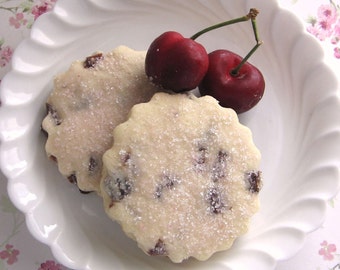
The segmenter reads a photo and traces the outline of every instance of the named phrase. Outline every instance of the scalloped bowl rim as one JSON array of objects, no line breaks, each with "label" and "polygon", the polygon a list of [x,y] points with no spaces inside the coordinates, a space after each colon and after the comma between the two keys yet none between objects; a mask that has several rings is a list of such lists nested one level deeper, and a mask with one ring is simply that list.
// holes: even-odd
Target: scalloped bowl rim
[{"label": "scalloped bowl rim", "polygon": [[[32,171],[35,165],[19,158],[28,154],[24,151],[32,150],[35,155],[41,155],[40,151],[35,151],[33,146],[26,146],[30,138],[25,138],[25,134],[33,131],[29,123],[20,123],[20,117],[25,118],[24,111],[19,111],[16,117],[1,111],[10,111],[19,106],[24,108],[33,101],[42,103],[48,94],[37,96],[33,91],[23,92],[15,96],[7,96],[11,93],[7,88],[16,76],[25,76],[25,70],[33,76],[37,76],[56,65],[44,66],[39,64],[42,60],[36,60],[30,65],[21,60],[28,58],[22,54],[28,51],[37,54],[37,48],[49,50],[56,45],[47,30],[45,23],[50,27],[54,24],[67,24],[75,29],[82,29],[97,16],[87,14],[86,7],[82,10],[84,14],[80,13],[79,17],[71,18],[66,11],[72,12],[76,6],[77,1],[71,4],[66,1],[58,1],[54,10],[41,16],[32,27],[31,36],[19,45],[13,56],[13,68],[5,77],[1,86],[1,93],[4,89],[6,93],[1,98],[6,101],[0,106],[0,114],[5,114],[0,119],[1,129],[1,143],[0,154],[1,168],[8,179],[8,192],[11,199],[17,208],[24,212],[28,228],[34,237],[51,247],[53,253],[58,260],[69,267],[81,267],[85,269],[98,269],[98,261],[91,257],[81,263],[79,255],[67,243],[61,232],[53,227],[51,214],[43,211],[43,215],[47,215],[46,224],[42,224],[36,217],[41,218],[40,211],[42,211],[41,202],[46,203],[46,190],[41,190],[37,193],[30,193],[22,177],[31,176],[27,181],[35,187],[33,176],[39,176],[37,171]],[[271,216],[271,230],[262,236],[260,227],[263,222],[260,217],[257,221],[257,234],[263,238],[260,246],[256,240],[256,232],[253,236],[254,240],[246,235],[239,241],[234,242],[236,250],[240,247],[244,250],[252,251],[249,255],[249,261],[266,269],[274,268],[278,260],[285,259],[292,256],[300,249],[303,244],[306,234],[318,228],[323,222],[326,212],[326,201],[336,195],[340,187],[339,169],[340,157],[333,156],[337,148],[328,151],[329,142],[325,151],[320,154],[325,156],[327,163],[315,167],[309,172],[315,179],[310,184],[315,189],[304,191],[305,185],[299,186],[304,193],[302,197],[298,197],[289,203],[292,207],[296,203],[302,204],[307,203],[315,206],[316,214],[308,213],[308,221],[297,224],[287,218],[284,224],[277,215]],[[312,98],[308,101],[313,102],[314,106],[312,112],[316,112],[308,120],[301,132],[314,128],[317,117],[316,113],[329,116],[330,122],[334,125],[320,124],[326,130],[317,138],[310,138],[317,144],[322,144],[325,137],[332,142],[340,142],[340,123],[337,122],[340,105],[338,93],[339,84],[334,73],[329,69],[324,61],[322,51],[316,41],[306,33],[298,19],[287,11],[281,8],[277,2],[273,1],[264,5],[271,5],[270,13],[280,14],[284,18],[288,17],[299,27],[288,39],[287,43],[292,42],[292,52],[290,65],[302,65],[300,59],[294,61],[294,55],[301,51],[307,40],[311,47],[305,48],[316,56],[314,60],[309,60],[313,66],[312,76],[320,73],[326,77],[330,90],[322,98],[320,104]],[[242,266],[237,259],[241,254],[231,251],[224,256],[228,261],[222,266],[238,269]],[[105,5],[110,6],[109,0],[102,0],[95,4],[90,0],[85,4],[97,8],[99,13],[105,15]],[[285,249],[274,247],[287,235],[294,235]],[[258,134],[261,127],[256,127],[250,115],[240,116],[255,129],[254,135]],[[47,59],[56,64],[59,71],[63,68],[58,59],[59,55],[52,55]],[[40,87],[44,85],[45,89],[51,87],[50,81],[46,87],[46,82],[52,79],[48,78],[40,84],[32,82],[33,86]],[[92,255],[93,247],[87,241],[84,245],[84,251]],[[303,103],[302,97],[295,97],[307,111],[309,103]],[[273,45],[278,47],[268,52],[273,54],[281,49],[277,42]],[[329,176],[326,181],[327,187],[316,180]],[[68,31],[65,37],[65,43],[73,40]],[[62,218],[59,222],[64,225],[68,222],[74,224],[76,220],[66,221]],[[280,16],[276,16],[273,24],[280,25]],[[63,215],[59,208],[49,205],[58,214]],[[80,32],[78,38],[82,39],[88,35],[84,32]],[[36,108],[38,117],[42,115],[42,108]],[[68,189],[65,196],[74,194],[74,190]],[[86,15],[90,15],[88,21],[78,19]],[[284,100],[290,97],[281,93],[279,97]],[[255,1],[245,1],[241,2],[248,6]],[[292,215],[282,209],[281,215]],[[90,216],[93,209],[85,209]],[[74,237],[84,237],[81,232]],[[220,253],[216,260],[216,267],[219,267],[218,260]],[[294,74],[286,74],[290,78],[294,78]],[[300,161],[303,168],[306,161]],[[306,148],[306,156],[311,151]],[[262,266],[259,260],[266,261]],[[149,4],[153,0],[149,0],[144,3]],[[304,174],[297,169],[297,174]],[[261,114],[260,108],[255,112]],[[104,16],[102,23],[108,18]],[[20,83],[14,87],[22,87]],[[270,65],[269,57],[266,64]],[[88,200],[96,201],[95,197]],[[274,38],[280,38],[278,33]],[[278,236],[277,232],[281,233],[282,237]],[[273,244],[267,244],[273,239]],[[331,114],[327,111],[331,107]],[[282,120],[288,122],[289,118]],[[271,35],[276,35],[272,30]],[[58,44],[62,47],[66,44]],[[38,136],[38,132],[32,132]],[[63,56],[67,56],[66,51]]]}]

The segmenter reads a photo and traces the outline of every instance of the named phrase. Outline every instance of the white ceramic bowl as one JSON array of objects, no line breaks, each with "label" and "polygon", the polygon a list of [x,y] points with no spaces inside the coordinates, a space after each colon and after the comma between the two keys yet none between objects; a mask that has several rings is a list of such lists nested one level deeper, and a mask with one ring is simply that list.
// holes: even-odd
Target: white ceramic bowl
[{"label": "white ceramic bowl", "polygon": [[[334,196],[339,188],[340,132],[340,110],[337,79],[323,61],[323,52],[313,38],[304,32],[302,25],[292,14],[280,8],[275,1],[251,0],[226,1],[138,0],[59,0],[53,12],[41,16],[32,29],[31,36],[18,47],[13,57],[13,69],[1,82],[0,126],[1,130],[1,167],[8,179],[8,192],[14,204],[25,213],[29,230],[38,240],[49,245],[58,260],[70,268],[98,270],[115,269],[257,269],[273,269],[277,261],[291,257],[302,246],[306,234],[319,227],[324,218],[327,200]],[[110,220],[103,211],[101,199],[94,194],[83,195],[60,176],[55,165],[47,160],[44,150],[45,138],[40,129],[41,121],[45,114],[45,102],[51,90],[54,75],[66,69],[74,59],[81,59],[97,50],[108,51],[121,44],[140,50],[147,48],[151,41],[163,31],[174,30],[188,36],[209,25],[246,14],[251,7],[256,7],[261,11],[258,20],[260,34],[265,43],[250,60],[264,73],[267,85],[265,96],[258,106],[241,116],[241,121],[253,130],[254,139],[263,155],[262,167],[264,178],[264,187],[260,196],[262,206],[260,212],[253,218],[249,233],[237,240],[231,250],[217,254],[205,262],[189,261],[176,265],[163,258],[148,257],[139,250],[134,242],[125,237],[119,226]],[[249,23],[242,23],[214,31],[198,39],[209,51],[219,48],[229,49],[244,56],[254,44],[254,38]]]}]

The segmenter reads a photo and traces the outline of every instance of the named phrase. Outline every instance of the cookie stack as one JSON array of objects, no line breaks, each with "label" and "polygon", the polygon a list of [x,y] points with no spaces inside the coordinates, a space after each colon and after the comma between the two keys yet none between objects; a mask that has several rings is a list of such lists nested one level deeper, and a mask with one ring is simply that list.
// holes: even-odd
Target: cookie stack
[{"label": "cookie stack", "polygon": [[122,46],[105,55],[98,52],[84,61],[76,61],[67,72],[56,77],[54,90],[47,101],[48,113],[42,125],[48,136],[46,147],[47,155],[57,162],[60,172],[83,191],[96,191],[103,199],[104,207],[109,217],[120,224],[127,235],[137,241],[138,245],[146,254],[154,256],[167,256],[174,262],[178,263],[190,257],[194,257],[199,260],[206,260],[215,252],[230,248],[236,238],[247,232],[250,219],[259,209],[258,194],[262,185],[260,166],[260,152],[253,143],[251,131],[240,123],[236,114],[233,110],[221,107],[215,99],[209,96],[197,97],[192,94],[176,94],[163,92],[150,83],[144,72],[145,52],[137,52]]}]

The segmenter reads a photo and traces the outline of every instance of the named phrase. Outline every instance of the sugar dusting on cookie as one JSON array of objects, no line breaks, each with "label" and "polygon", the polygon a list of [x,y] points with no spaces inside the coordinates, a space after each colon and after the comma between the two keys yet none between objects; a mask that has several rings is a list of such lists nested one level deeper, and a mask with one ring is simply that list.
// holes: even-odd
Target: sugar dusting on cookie
[{"label": "sugar dusting on cookie", "polygon": [[[104,167],[101,188],[105,208],[109,216],[120,223],[127,235],[136,240],[140,248],[146,253],[153,256],[168,256],[173,262],[180,262],[190,257],[194,257],[200,260],[206,260],[215,252],[230,248],[235,239],[247,231],[250,218],[258,211],[259,205],[258,195],[262,182],[259,170],[260,154],[253,142],[250,130],[239,123],[236,113],[232,110],[220,107],[215,99],[207,96],[199,98],[185,94],[172,95],[164,93],[156,93],[150,102],[133,106],[129,119],[114,130],[114,145],[103,156]],[[127,153],[130,166],[126,166],[126,156],[122,157],[122,153]],[[128,185],[128,192],[124,192]]]},{"label": "sugar dusting on cookie", "polygon": [[102,154],[112,146],[112,131],[117,125],[126,120],[131,107],[138,103],[148,101],[157,90],[149,81],[144,72],[145,51],[135,51],[125,46],[121,46],[108,53],[96,53],[80,61],[75,61],[66,72],[55,77],[54,88],[47,101],[47,115],[43,121],[42,126],[48,135],[46,146],[46,153],[57,161],[59,169],[62,175],[76,183],[82,191],[99,191],[99,184],[102,167]]}]

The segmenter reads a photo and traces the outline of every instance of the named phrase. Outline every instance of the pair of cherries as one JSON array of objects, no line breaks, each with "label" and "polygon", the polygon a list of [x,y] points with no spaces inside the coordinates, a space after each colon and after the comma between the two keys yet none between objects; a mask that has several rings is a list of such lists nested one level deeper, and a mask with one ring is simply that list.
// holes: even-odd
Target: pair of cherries
[{"label": "pair of cherries", "polygon": [[[189,38],[183,37],[180,33],[172,31],[166,32],[161,35],[152,42],[147,52],[145,63],[145,69],[147,76],[151,79],[153,83],[167,89],[178,93],[191,90],[198,87],[201,95],[210,95],[217,99],[221,106],[234,109],[238,113],[242,113],[251,109],[260,101],[264,93],[265,83],[262,73],[254,66],[247,61],[248,59],[262,43],[258,38],[255,19],[258,13],[257,9],[250,9],[249,13],[245,16],[228,21],[206,28]],[[243,58],[236,54],[228,50],[217,50],[208,54],[203,46],[194,40],[199,36],[214,29],[231,24],[251,20],[256,40],[256,44],[246,57]]]}]

